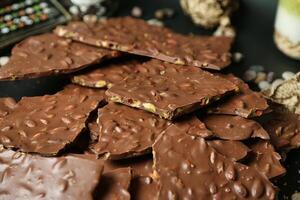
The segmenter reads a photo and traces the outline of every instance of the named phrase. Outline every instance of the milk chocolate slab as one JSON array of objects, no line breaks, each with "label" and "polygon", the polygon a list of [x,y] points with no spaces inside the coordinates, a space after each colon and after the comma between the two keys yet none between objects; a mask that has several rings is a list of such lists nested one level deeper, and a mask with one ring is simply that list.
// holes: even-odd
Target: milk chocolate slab
[{"label": "milk chocolate slab", "polygon": [[101,162],[96,162],[72,156],[68,156],[53,158],[48,158],[7,150],[2,149],[0,155],[0,170],[1,178],[0,195],[2,200],[19,199],[45,199],[68,200],[80,200],[84,199],[88,200],[92,200],[95,189],[100,182],[103,166]]},{"label": "milk chocolate slab", "polygon": [[97,154],[101,156],[102,155],[109,159],[117,159],[142,155],[146,153],[151,152],[151,147],[158,135],[170,125],[170,122],[167,121],[160,118],[155,115],[142,110],[131,108],[121,104],[109,103],[109,104],[100,109],[98,114],[99,136],[98,142],[96,144],[92,145],[91,149]]},{"label": "milk chocolate slab", "polygon": [[114,85],[106,91],[106,93],[111,101],[113,101],[125,104],[129,106],[140,108],[156,114],[165,119],[173,119],[181,115],[188,113],[205,106],[213,101],[217,100],[221,97],[238,89],[237,87],[229,81],[194,67],[182,67],[172,64],[155,60],[151,60],[151,61],[143,63],[143,67],[149,71],[154,68],[159,70],[141,74],[134,74],[128,77],[119,83]]},{"label": "milk chocolate slab", "polygon": [[226,75],[222,75],[220,74],[219,76],[226,79],[230,81],[239,87],[240,93],[230,97],[227,99],[216,104],[209,108],[209,112],[211,113],[224,114],[233,115],[237,115],[246,118],[261,116],[268,108],[268,104],[266,99],[265,99],[261,93],[252,91],[246,83],[245,83],[240,79],[231,74]]},{"label": "milk chocolate slab", "polygon": [[99,63],[103,60],[118,56],[120,53],[83,44],[59,37],[54,34],[48,33],[41,35],[30,37],[19,43],[13,48],[10,60],[6,65],[0,68],[0,80],[11,80],[40,77],[56,74],[67,74],[85,68],[90,65],[95,63]]},{"label": "milk chocolate slab", "polygon": [[194,66],[219,70],[229,65],[231,61],[229,51],[232,43],[232,39],[227,37],[211,37],[185,36],[174,33],[168,29],[147,24],[145,21],[138,19],[127,17],[120,18],[115,18],[100,21],[96,23],[72,22],[65,26],[58,26],[54,31],[57,35],[92,45],[130,53],[154,58],[168,62],[177,64]]},{"label": "milk chocolate slab", "polygon": [[286,173],[286,169],[282,166],[280,162],[281,158],[280,154],[277,153],[272,145],[268,142],[264,141],[260,141],[252,145],[251,146],[252,151],[256,154],[255,155],[247,164],[247,165],[255,167],[258,171],[265,175],[267,178],[272,179],[283,175]]},{"label": "milk chocolate slab", "polygon": [[85,124],[91,112],[98,108],[104,98],[104,92],[102,91],[85,88],[77,86],[68,86],[62,91],[56,94],[43,96],[31,97],[23,97],[19,102],[17,107],[8,115],[0,121],[0,143],[8,148],[13,148],[25,152],[32,152],[50,156],[56,155],[66,148],[75,143],[81,132],[85,129],[86,125]]},{"label": "milk chocolate slab", "polygon": [[247,199],[275,199],[275,188],[269,180],[255,169],[233,161],[216,152],[203,138],[190,136],[183,132],[174,125],[172,125],[159,137],[153,146],[154,164],[154,169],[160,184],[160,190],[159,199]]},{"label": "milk chocolate slab", "polygon": [[130,185],[131,179],[131,169],[129,168],[121,168],[119,169],[113,170],[105,173],[102,175],[100,184],[97,190],[96,199],[103,200],[130,200],[130,194],[128,191]]},{"label": "milk chocolate slab", "polygon": [[264,130],[260,124],[255,121],[250,119],[246,119],[239,116],[223,115],[206,115],[200,118],[200,120],[204,122],[207,128],[214,133],[214,136],[222,139],[229,140],[245,140],[250,138],[254,138],[269,139],[270,137],[268,133]]},{"label": "milk chocolate slab", "polygon": [[0,119],[3,118],[9,114],[17,105],[16,101],[13,98],[7,97],[3,98],[0,98]]}]

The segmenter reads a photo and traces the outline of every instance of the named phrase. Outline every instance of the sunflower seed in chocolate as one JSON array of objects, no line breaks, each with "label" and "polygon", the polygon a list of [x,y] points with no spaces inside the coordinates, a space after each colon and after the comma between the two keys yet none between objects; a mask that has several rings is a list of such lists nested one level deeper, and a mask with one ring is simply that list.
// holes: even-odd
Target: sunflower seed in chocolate
[{"label": "sunflower seed in chocolate", "polygon": [[123,17],[99,21],[95,23],[71,22],[66,26],[58,26],[54,32],[58,35],[88,44],[101,47],[127,52],[134,54],[151,57],[168,62],[177,64],[194,66],[219,70],[229,65],[231,61],[229,50],[230,50],[232,39],[227,37],[213,37],[185,36],[174,33],[166,28],[148,25],[145,21],[128,17]]},{"label": "sunflower seed in chocolate", "polygon": [[268,106],[267,101],[263,96],[261,93],[252,91],[246,83],[245,83],[240,79],[231,74],[225,75],[223,75],[219,74],[219,76],[230,81],[239,87],[240,93],[230,97],[229,98],[224,100],[225,101],[217,102],[216,104],[209,108],[209,112],[213,113],[233,115],[236,115],[247,118],[251,117],[260,116],[267,110]]},{"label": "sunflower seed in chocolate", "polygon": [[144,68],[149,71],[154,68],[159,70],[141,74],[134,74],[128,77],[119,83],[114,85],[106,91],[106,93],[111,101],[113,101],[125,104],[129,106],[140,108],[156,114],[166,119],[173,119],[181,115],[188,113],[205,106],[221,97],[238,89],[234,84],[229,81],[194,67],[182,67],[169,63],[163,62],[156,60],[151,60],[151,61],[143,63]]},{"label": "sunflower seed in chocolate", "polygon": [[113,159],[118,159],[127,157],[131,157],[151,152],[151,147],[158,135],[170,125],[169,122],[160,118],[155,115],[142,110],[131,108],[120,104],[110,103],[99,110],[98,119],[97,121],[99,126],[99,137],[98,142],[91,146],[91,148],[96,154],[101,155],[105,155],[106,158]]},{"label": "sunflower seed in chocolate", "polygon": [[253,120],[243,118],[239,116],[221,115],[215,115],[211,114],[213,115],[206,115],[202,117],[201,116],[201,121],[203,121],[208,129],[213,132],[214,136],[222,139],[233,140],[245,140],[250,138],[254,138],[269,139],[270,137],[268,133],[264,130],[260,124]]},{"label": "sunflower seed in chocolate", "polygon": [[102,163],[88,160],[72,156],[68,156],[55,158],[48,158],[7,150],[2,149],[0,155],[1,190],[1,199],[44,199],[67,200],[92,200],[95,189],[99,183],[103,168]]},{"label": "sunflower seed in chocolate", "polygon": [[160,190],[159,199],[212,199],[275,199],[275,189],[271,182],[254,168],[250,167],[234,162],[218,153],[211,147],[207,143],[203,138],[191,136],[183,132],[174,125],[172,125],[159,137],[153,146],[154,164],[154,169],[160,184]]},{"label": "sunflower seed in chocolate", "polygon": [[43,96],[31,97],[23,97],[19,102],[17,107],[8,115],[0,121],[0,141],[6,148],[15,148],[21,151],[39,153],[44,155],[51,156],[58,154],[70,145],[74,144],[82,131],[85,129],[85,123],[91,112],[98,108],[99,104],[104,100],[104,92],[102,91],[84,88],[77,86],[68,86],[62,91],[56,94]]},{"label": "sunflower seed in chocolate", "polygon": [[67,39],[61,38],[53,34],[48,33],[31,37],[26,39],[15,46],[12,51],[12,55],[8,63],[4,66],[0,68],[0,80],[11,80],[46,76],[56,74],[65,74],[80,70],[92,64],[101,62],[103,60],[118,56],[118,52],[108,50],[94,47],[76,42]]},{"label": "sunflower seed in chocolate", "polygon": [[16,101],[13,98],[7,97],[3,98],[0,98],[0,119],[3,118],[9,114],[17,105]]}]

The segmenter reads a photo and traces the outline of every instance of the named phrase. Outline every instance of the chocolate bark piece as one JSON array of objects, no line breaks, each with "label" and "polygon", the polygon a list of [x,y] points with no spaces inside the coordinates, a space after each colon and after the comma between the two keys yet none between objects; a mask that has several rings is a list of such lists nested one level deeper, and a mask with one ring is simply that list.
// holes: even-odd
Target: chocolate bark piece
[{"label": "chocolate bark piece", "polygon": [[96,154],[101,155],[109,159],[118,159],[137,156],[138,155],[142,155],[151,152],[151,147],[158,135],[170,125],[170,122],[160,118],[155,115],[142,110],[131,108],[121,104],[109,103],[109,104],[100,109],[98,115],[99,134],[99,138],[97,143],[91,146],[91,148]]},{"label": "chocolate bark piece", "polygon": [[48,33],[41,35],[30,37],[21,42],[14,47],[12,51],[12,55],[8,63],[4,66],[0,68],[0,80],[10,80],[32,78],[46,76],[56,74],[67,74],[85,68],[94,63],[99,63],[104,60],[118,56],[120,53],[83,44],[59,37],[54,34]]},{"label": "chocolate bark piece", "polygon": [[246,145],[241,142],[237,141],[230,141],[218,140],[214,140],[212,141],[207,141],[208,145],[212,147],[214,150],[220,154],[224,155],[225,157],[230,159],[233,161],[239,161],[245,159],[250,151],[250,150]]},{"label": "chocolate bark piece", "polygon": [[101,181],[96,193],[96,199],[107,200],[114,200],[112,199],[121,200],[130,200],[130,194],[128,191],[130,185],[131,179],[131,169],[129,168],[119,168],[121,169],[117,169],[104,173],[101,178]]},{"label": "chocolate bark piece", "polygon": [[58,26],[54,31],[57,35],[92,45],[130,53],[154,58],[168,62],[177,64],[194,66],[219,70],[229,65],[231,61],[229,52],[232,42],[232,38],[226,37],[214,37],[184,36],[173,32],[166,28],[149,25],[143,20],[127,17],[122,17],[120,18],[115,18],[99,21],[95,23],[71,22],[65,26]]},{"label": "chocolate bark piece", "polygon": [[17,105],[16,101],[13,98],[7,97],[3,98],[0,98],[0,119],[3,118],[9,114]]},{"label": "chocolate bark piece", "polygon": [[255,167],[258,171],[265,175],[267,178],[272,179],[283,175],[286,173],[286,169],[282,166],[280,162],[281,158],[280,154],[276,152],[274,148],[269,142],[264,141],[260,141],[256,143],[250,146],[250,147],[255,154],[250,160],[247,164],[249,166]]},{"label": "chocolate bark piece", "polygon": [[263,96],[261,93],[252,91],[247,84],[237,77],[231,74],[226,75],[218,74],[218,76],[219,76],[226,79],[230,81],[239,87],[240,93],[230,97],[227,99],[223,101],[217,102],[216,104],[209,108],[209,112],[211,113],[224,114],[233,115],[237,115],[246,118],[260,116],[268,109],[268,105],[267,101]]},{"label": "chocolate bark piece", "polygon": [[8,115],[0,121],[0,141],[5,147],[19,149],[20,151],[27,152],[37,153],[49,156],[53,156],[58,154],[66,148],[76,143],[79,136],[85,128],[85,124],[91,112],[98,108],[99,105],[103,102],[104,96],[104,91],[95,90],[72,85],[65,88],[64,90],[53,95],[40,96],[34,97],[23,97],[19,102],[17,107]]},{"label": "chocolate bark piece", "polygon": [[[143,64],[144,69],[149,71],[149,73],[138,74],[134,74],[128,77],[119,83],[114,85],[106,91],[106,93],[111,101],[122,103],[132,107],[143,109],[156,114],[166,119],[173,119],[184,114],[189,113],[199,108],[203,107],[225,95],[233,92],[239,88],[229,81],[195,67],[182,67],[169,63],[163,62],[156,60],[152,60]],[[152,68],[158,69],[153,71]]]},{"label": "chocolate bark piece", "polygon": [[228,140],[245,140],[250,138],[254,138],[269,139],[270,137],[269,135],[258,122],[255,121],[250,119],[246,119],[239,116],[221,115],[215,115],[211,114],[213,115],[206,115],[200,118],[200,120],[204,122],[207,128],[213,132],[215,137]]},{"label": "chocolate bark piece", "polygon": [[159,137],[153,146],[154,164],[154,168],[156,176],[159,180],[160,184],[160,190],[159,199],[247,199],[275,199],[275,188],[269,180],[255,169],[233,161],[216,152],[213,148],[211,148],[203,138],[191,136],[182,131],[173,124]]},{"label": "chocolate bark piece", "polygon": [[24,153],[16,152],[9,150],[3,150],[2,148],[0,155],[0,172],[2,176],[1,187],[1,199],[45,199],[68,200],[82,200],[80,199],[92,200],[94,191],[100,181],[103,168],[102,162],[95,162],[72,156],[68,156],[53,158],[47,158],[36,155],[32,155]]}]

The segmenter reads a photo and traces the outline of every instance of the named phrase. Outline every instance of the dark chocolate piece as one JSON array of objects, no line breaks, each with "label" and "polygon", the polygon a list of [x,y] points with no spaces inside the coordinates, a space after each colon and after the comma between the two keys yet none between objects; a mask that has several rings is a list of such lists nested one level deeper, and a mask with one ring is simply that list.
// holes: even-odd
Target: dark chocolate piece
[{"label": "dark chocolate piece", "polygon": [[101,47],[127,52],[134,54],[151,57],[168,62],[183,65],[187,65],[213,69],[219,70],[229,65],[231,61],[229,51],[232,43],[232,39],[228,37],[188,36],[184,36],[173,32],[166,28],[149,25],[143,20],[127,17],[123,17],[99,21],[95,23],[73,22],[70,23],[66,26],[58,26],[54,32],[58,35],[88,44]]},{"label": "dark chocolate piece", "polygon": [[262,127],[259,123],[253,120],[243,118],[239,116],[221,115],[206,115],[202,117],[201,116],[201,121],[203,121],[208,129],[212,131],[216,137],[223,139],[232,140],[245,140],[250,138],[254,138],[269,139],[269,135]]},{"label": "dark chocolate piece", "polygon": [[275,199],[275,188],[269,180],[255,169],[233,161],[216,152],[213,148],[211,148],[203,138],[190,136],[174,125],[172,125],[159,137],[153,146],[154,164],[155,174],[159,181],[160,185],[160,190],[159,199],[222,199]]},{"label": "dark chocolate piece", "polygon": [[97,162],[72,156],[68,156],[53,158],[47,158],[9,150],[1,149],[0,158],[1,190],[0,188],[1,199],[44,199],[67,200],[92,200],[95,189],[99,183],[103,168],[102,162]]},{"label": "dark chocolate piece", "polygon": [[281,158],[280,154],[279,154],[275,151],[273,146],[268,142],[262,141],[261,141],[251,145],[251,147],[252,151],[256,154],[255,155],[247,164],[249,166],[255,167],[258,171],[265,175],[267,178],[272,179],[283,175],[286,173],[286,169],[282,166],[280,162]]},{"label": "dark chocolate piece", "polygon": [[54,34],[48,33],[31,37],[26,39],[15,46],[12,51],[12,55],[8,63],[4,66],[0,68],[0,80],[10,80],[32,78],[46,76],[56,74],[65,74],[77,71],[95,63],[99,63],[103,60],[118,56],[120,53],[83,44],[59,37]]},{"label": "dark chocolate piece", "polygon": [[17,107],[8,115],[0,121],[0,141],[6,148],[15,148],[21,151],[38,153],[49,156],[57,155],[68,146],[74,143],[81,133],[85,128],[85,124],[91,112],[98,108],[99,104],[104,100],[104,91],[95,90],[72,85],[67,87],[62,91],[56,94],[43,96],[31,97],[23,97],[19,102]]},{"label": "dark chocolate piece", "polygon": [[219,74],[219,76],[228,80],[239,87],[240,93],[230,97],[223,101],[215,103],[217,104],[209,108],[209,112],[211,113],[224,114],[233,115],[237,115],[246,118],[260,116],[268,109],[268,105],[267,101],[263,96],[261,93],[252,91],[246,83],[245,83],[240,79],[231,74],[225,75],[223,75]]},{"label": "dark chocolate piece", "polygon": [[150,73],[134,74],[128,77],[119,83],[112,86],[106,93],[109,97],[110,100],[149,111],[158,115],[166,119],[173,119],[181,115],[188,113],[205,106],[213,101],[217,100],[221,97],[238,89],[235,85],[231,83],[231,82],[195,67],[182,67],[169,63],[163,62],[156,60],[152,60],[141,65]]},{"label": "dark chocolate piece", "polygon": [[97,120],[99,127],[99,138],[97,143],[91,146],[91,148],[95,153],[99,155],[103,155],[107,158],[112,159],[117,159],[136,156],[151,152],[151,147],[158,135],[171,124],[167,121],[162,119],[153,114],[149,113],[145,111],[132,108],[120,104],[110,103],[109,104],[100,109],[99,108],[98,120]]},{"label": "dark chocolate piece", "polygon": [[13,98],[7,97],[3,98],[0,98],[0,119],[3,118],[9,114],[17,105],[16,101]]}]

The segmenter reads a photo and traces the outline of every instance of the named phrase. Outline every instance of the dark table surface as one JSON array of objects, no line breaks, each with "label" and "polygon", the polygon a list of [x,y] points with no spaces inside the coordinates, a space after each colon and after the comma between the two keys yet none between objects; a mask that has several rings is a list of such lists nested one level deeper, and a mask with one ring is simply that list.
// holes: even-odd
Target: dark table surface
[{"label": "dark table surface", "polygon": [[[237,39],[234,46],[233,51],[241,52],[245,56],[242,62],[229,67],[226,71],[231,72],[239,76],[252,65],[256,64],[263,65],[269,71],[274,71],[278,77],[284,71],[298,72],[300,68],[300,62],[290,59],[277,50],[273,41],[273,28],[277,2],[273,0],[242,0],[240,9],[234,17],[234,24],[237,29]],[[160,8],[172,8],[176,11],[176,15],[171,19],[164,20],[166,26],[177,32],[185,34],[193,33],[194,34],[211,34],[211,31],[204,30],[194,25],[187,16],[184,15],[179,4],[179,0],[120,0],[120,6],[116,15],[129,15],[133,6],[139,6],[144,10],[143,19],[149,19],[154,18],[154,11]],[[18,99],[23,96],[33,96],[47,94],[52,94],[61,89],[68,81],[67,76],[59,76],[55,77],[47,77],[38,79],[10,82],[0,82],[0,97],[6,96],[10,96]],[[280,189],[279,199],[289,199],[294,192],[300,189],[300,166],[299,149],[289,153],[285,163],[287,170],[287,175],[279,180],[277,185]]]}]

